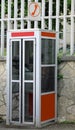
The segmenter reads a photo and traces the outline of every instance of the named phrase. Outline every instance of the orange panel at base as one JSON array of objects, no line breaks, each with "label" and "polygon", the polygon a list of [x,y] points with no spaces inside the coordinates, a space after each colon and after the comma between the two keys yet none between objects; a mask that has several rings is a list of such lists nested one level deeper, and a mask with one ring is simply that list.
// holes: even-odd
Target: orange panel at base
[{"label": "orange panel at base", "polygon": [[41,121],[45,121],[50,119],[55,118],[55,94],[54,93],[52,94],[42,95],[41,98]]}]

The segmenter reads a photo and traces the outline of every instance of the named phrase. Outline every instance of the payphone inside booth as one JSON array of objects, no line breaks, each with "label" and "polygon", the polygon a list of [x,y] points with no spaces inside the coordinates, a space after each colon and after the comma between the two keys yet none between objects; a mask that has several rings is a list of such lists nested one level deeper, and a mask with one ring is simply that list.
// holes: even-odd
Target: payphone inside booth
[{"label": "payphone inside booth", "polygon": [[27,30],[29,29],[25,30],[18,30],[10,31],[8,32],[7,41],[7,124],[29,125],[33,125],[37,127],[41,127],[43,125],[56,120],[56,110],[57,90],[57,63],[56,44],[56,33],[50,31],[37,29],[33,29]]}]

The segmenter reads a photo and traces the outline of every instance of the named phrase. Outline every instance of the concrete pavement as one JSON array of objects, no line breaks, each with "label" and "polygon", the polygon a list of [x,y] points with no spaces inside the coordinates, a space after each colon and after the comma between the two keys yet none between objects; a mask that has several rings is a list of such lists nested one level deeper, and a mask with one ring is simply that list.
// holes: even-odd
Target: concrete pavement
[{"label": "concrete pavement", "polygon": [[75,124],[69,124],[59,123],[61,124],[57,123],[56,124],[52,124],[48,126],[42,128],[38,128],[28,127],[29,128],[25,127],[11,126],[12,127],[7,126],[4,124],[0,124],[0,130],[75,130]]}]

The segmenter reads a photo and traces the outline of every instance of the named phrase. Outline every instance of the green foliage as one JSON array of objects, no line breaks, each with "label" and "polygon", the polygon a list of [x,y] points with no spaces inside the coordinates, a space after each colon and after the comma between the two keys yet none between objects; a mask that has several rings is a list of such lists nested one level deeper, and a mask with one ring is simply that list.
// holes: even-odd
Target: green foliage
[{"label": "green foliage", "polygon": [[14,15],[14,4],[12,0],[11,7],[11,16],[13,19]]},{"label": "green foliage", "polygon": [[64,121],[60,123],[62,124],[75,124],[75,120],[73,121]]},{"label": "green foliage", "polygon": [[24,15],[27,16],[28,12],[28,5],[27,7],[28,3],[28,0],[26,0],[25,3],[24,11]]},{"label": "green foliage", "polygon": [[61,64],[62,60],[62,55],[63,57],[62,53],[58,53],[57,57],[57,61],[58,65]]},{"label": "green foliage", "polygon": [[59,73],[58,72],[57,77],[58,80],[63,79],[63,75]]},{"label": "green foliage", "polygon": [[8,0],[5,0],[5,14],[8,14]]},{"label": "green foliage", "polygon": [[71,9],[71,0],[68,0],[67,7],[67,12],[69,15],[69,13]]}]

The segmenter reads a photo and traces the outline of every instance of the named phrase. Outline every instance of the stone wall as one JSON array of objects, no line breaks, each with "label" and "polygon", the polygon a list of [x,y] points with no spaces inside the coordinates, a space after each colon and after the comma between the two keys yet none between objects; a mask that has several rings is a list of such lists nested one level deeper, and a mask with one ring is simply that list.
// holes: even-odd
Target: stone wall
[{"label": "stone wall", "polygon": [[0,61],[0,118],[5,119],[6,117],[6,63],[3,59],[3,61]]},{"label": "stone wall", "polygon": [[71,62],[72,61],[68,62],[62,62],[59,66],[59,73],[63,75],[63,78],[62,79],[58,81],[58,121],[62,122],[63,121],[75,121],[75,62]]},{"label": "stone wall", "polygon": [[[58,116],[58,120],[59,122],[64,121],[75,121],[75,62],[70,62],[72,61],[68,62],[69,61],[65,62],[65,61],[61,63],[58,68],[59,68],[59,73],[63,75],[63,78],[58,81],[58,91],[57,89],[58,93],[58,100],[57,104]],[[6,119],[6,61],[0,61],[0,117],[3,117],[1,118]]]}]

